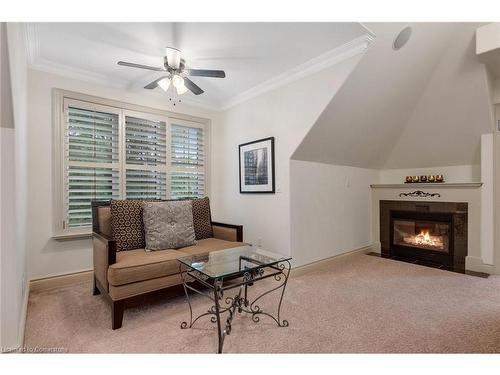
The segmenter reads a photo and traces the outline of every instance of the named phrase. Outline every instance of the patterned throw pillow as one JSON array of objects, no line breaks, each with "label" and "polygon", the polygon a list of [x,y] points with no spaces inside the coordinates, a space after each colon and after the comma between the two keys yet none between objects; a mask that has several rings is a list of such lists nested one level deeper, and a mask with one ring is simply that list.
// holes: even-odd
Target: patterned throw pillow
[{"label": "patterned throw pillow", "polygon": [[196,244],[193,222],[192,206],[191,201],[184,201],[148,202],[144,202],[144,209],[143,214],[145,233],[146,250],[152,250],[175,249]]},{"label": "patterned throw pillow", "polygon": [[196,240],[199,240],[213,237],[213,231],[211,223],[211,217],[209,197],[204,198],[192,200],[193,220]]},{"label": "patterned throw pillow", "polygon": [[112,200],[110,205],[111,219],[111,225],[112,235],[116,243],[118,251],[123,250],[129,250],[143,248],[145,247],[143,217],[143,202],[135,200]]}]

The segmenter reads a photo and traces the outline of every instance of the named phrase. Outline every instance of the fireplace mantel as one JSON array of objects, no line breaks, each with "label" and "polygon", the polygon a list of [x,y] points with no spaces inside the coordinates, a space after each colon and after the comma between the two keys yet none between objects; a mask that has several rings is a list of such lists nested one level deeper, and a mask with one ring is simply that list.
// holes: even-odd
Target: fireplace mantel
[{"label": "fireplace mantel", "polygon": [[411,183],[389,184],[372,184],[369,186],[373,189],[379,189],[383,188],[388,189],[414,188],[427,188],[425,187],[434,188],[478,188],[482,186],[484,182],[477,182],[455,183],[448,183]]}]

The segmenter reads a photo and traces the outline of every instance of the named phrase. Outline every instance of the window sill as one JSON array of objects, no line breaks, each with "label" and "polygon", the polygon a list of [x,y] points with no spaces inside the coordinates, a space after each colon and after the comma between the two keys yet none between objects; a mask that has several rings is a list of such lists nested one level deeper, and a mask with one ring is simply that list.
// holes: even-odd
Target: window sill
[{"label": "window sill", "polygon": [[66,240],[81,239],[90,238],[92,237],[92,233],[90,230],[89,232],[75,233],[65,233],[53,234],[51,238],[57,240],[62,240],[60,241]]}]

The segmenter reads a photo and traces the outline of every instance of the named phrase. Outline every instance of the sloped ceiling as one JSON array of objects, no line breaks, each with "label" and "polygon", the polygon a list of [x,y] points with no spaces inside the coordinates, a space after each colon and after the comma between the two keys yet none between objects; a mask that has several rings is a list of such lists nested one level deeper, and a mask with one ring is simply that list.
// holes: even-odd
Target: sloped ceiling
[{"label": "sloped ceiling", "polygon": [[412,36],[406,46],[397,51],[392,49],[393,39],[406,24],[396,23],[375,23],[365,25],[375,33],[375,39],[359,64],[329,104],[293,155],[293,159],[370,168],[402,168],[470,164],[477,161],[480,134],[490,132],[492,124],[490,102],[485,67],[479,63],[474,54],[474,31],[480,24],[462,23],[414,23]]},{"label": "sloped ceiling", "polygon": [[384,164],[384,168],[405,168],[453,165],[478,164],[480,160],[480,135],[492,131],[493,122],[490,96],[485,66],[478,61],[475,54],[475,29],[481,25],[469,23],[457,28],[430,80],[425,91],[417,103],[410,119],[393,148]]}]

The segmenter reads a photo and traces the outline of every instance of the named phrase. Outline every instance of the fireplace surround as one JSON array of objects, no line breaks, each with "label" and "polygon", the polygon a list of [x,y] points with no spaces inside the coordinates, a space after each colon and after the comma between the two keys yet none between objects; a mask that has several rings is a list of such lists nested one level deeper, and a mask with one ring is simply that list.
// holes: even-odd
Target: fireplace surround
[{"label": "fireplace surround", "polygon": [[467,218],[468,204],[461,202],[428,202],[406,201],[394,201],[380,200],[380,239],[382,256],[416,262],[459,271],[465,271],[465,259],[467,255]]}]

